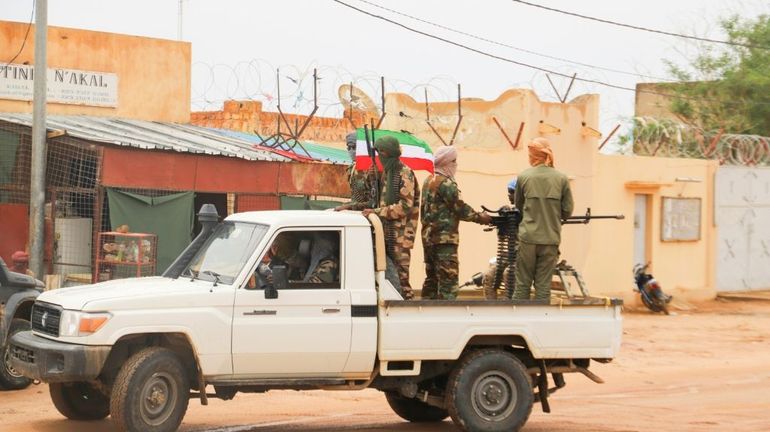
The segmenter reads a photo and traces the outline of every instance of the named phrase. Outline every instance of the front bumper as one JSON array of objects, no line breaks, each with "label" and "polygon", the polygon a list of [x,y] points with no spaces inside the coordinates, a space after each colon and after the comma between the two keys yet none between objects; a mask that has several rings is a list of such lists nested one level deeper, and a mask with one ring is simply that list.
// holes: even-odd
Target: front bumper
[{"label": "front bumper", "polygon": [[35,335],[30,331],[22,331],[14,335],[10,341],[10,359],[12,367],[26,377],[46,382],[65,382],[94,380],[100,373],[109,354],[110,346],[90,346],[65,343],[51,340]]}]

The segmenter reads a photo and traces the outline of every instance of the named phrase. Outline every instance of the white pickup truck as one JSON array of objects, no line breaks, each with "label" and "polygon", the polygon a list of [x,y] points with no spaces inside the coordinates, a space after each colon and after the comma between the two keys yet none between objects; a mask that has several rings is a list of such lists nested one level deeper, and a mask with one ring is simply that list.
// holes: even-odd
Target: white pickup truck
[{"label": "white pickup truck", "polygon": [[464,431],[516,431],[525,424],[536,401],[548,411],[547,395],[564,385],[563,373],[578,372],[599,383],[601,379],[588,370],[591,359],[605,363],[617,355],[622,335],[621,301],[588,297],[554,300],[550,302],[464,299],[452,301],[404,300],[385,277],[386,260],[382,228],[377,218],[350,212],[278,211],[233,214],[221,222],[203,208],[200,217],[205,228],[163,276],[118,280],[45,292],[37,298],[32,311],[32,330],[14,334],[10,349],[12,367],[26,376],[49,383],[51,399],[60,413],[72,420],[96,420],[111,416],[119,431],[172,431],[178,428],[185,414],[190,397],[230,399],[238,392],[264,392],[272,389],[337,390],[380,389],[397,415],[411,422],[438,422],[450,417]]}]

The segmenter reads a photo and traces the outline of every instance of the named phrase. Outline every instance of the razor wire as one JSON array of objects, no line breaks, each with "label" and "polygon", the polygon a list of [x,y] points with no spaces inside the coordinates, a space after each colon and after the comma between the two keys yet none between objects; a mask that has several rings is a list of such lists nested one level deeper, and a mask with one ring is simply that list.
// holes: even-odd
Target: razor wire
[{"label": "razor wire", "polygon": [[[303,67],[289,64],[275,65],[265,59],[253,59],[232,65],[197,62],[192,65],[191,108],[195,111],[219,110],[226,100],[261,101],[266,110],[276,111],[279,103],[278,86],[280,81],[280,102],[283,110],[295,113],[308,113],[314,108],[313,87],[313,71],[317,68],[318,80],[318,115],[340,117],[344,115],[344,107],[338,96],[338,89],[342,86],[351,84],[369,95],[379,111],[381,94],[381,74],[371,71],[355,73],[342,66],[321,65],[313,63]],[[385,77],[385,93],[405,93],[422,102],[426,88],[430,99],[446,101],[456,98],[456,81],[448,75],[439,75],[422,82],[414,83],[404,80]]]},{"label": "razor wire", "polygon": [[635,117],[632,121],[632,138],[634,154],[638,155],[706,159],[718,160],[721,165],[738,165],[745,166],[770,165],[770,138],[756,135],[734,134],[723,133],[719,131],[704,131],[695,127],[680,123],[674,120],[648,117]]}]

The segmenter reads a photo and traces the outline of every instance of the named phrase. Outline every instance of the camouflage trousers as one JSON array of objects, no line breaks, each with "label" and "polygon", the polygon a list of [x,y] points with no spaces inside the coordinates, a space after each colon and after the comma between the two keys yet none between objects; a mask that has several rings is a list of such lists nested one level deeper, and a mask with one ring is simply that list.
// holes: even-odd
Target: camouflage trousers
[{"label": "camouflage trousers", "polygon": [[409,280],[409,275],[411,256],[411,249],[398,244],[396,244],[392,249],[391,259],[392,259],[396,267],[400,284],[401,292],[404,299],[408,300],[413,298],[413,292]]},{"label": "camouflage trousers", "polygon": [[516,285],[513,297],[515,299],[530,299],[530,293],[531,287],[534,282],[535,293],[534,300],[550,300],[550,291],[553,275],[559,256],[559,247],[556,245],[539,245],[520,242],[516,266]]},{"label": "camouflage trousers", "polygon": [[422,299],[437,299],[454,300],[457,296],[459,290],[458,279],[458,270],[459,266],[457,253],[458,249],[458,245],[454,244],[438,244],[425,247],[425,262],[426,276],[422,290]]}]

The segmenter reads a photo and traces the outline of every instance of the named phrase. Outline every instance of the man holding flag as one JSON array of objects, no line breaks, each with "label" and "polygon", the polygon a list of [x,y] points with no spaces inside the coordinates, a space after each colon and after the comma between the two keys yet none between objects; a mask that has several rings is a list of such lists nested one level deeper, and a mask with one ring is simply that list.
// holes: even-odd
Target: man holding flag
[{"label": "man holding flag", "polygon": [[[406,165],[399,159],[402,154],[401,146],[394,132],[376,139],[374,146],[379,155],[379,161],[384,169],[379,181],[379,202],[376,208],[363,210],[364,217],[373,212],[383,220],[386,230],[386,247],[388,254],[397,266],[402,293],[405,299],[414,298],[409,280],[409,272],[411,253],[416,235],[419,212],[420,193],[414,173],[410,167]],[[432,155],[428,147],[430,169],[432,172]],[[357,163],[357,168],[362,168]]]}]

